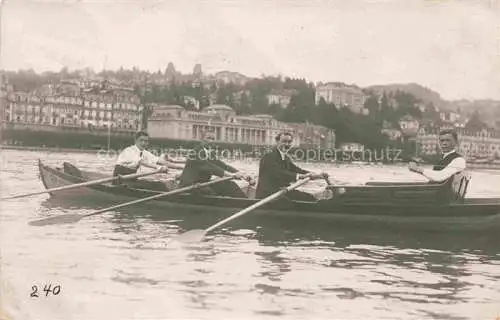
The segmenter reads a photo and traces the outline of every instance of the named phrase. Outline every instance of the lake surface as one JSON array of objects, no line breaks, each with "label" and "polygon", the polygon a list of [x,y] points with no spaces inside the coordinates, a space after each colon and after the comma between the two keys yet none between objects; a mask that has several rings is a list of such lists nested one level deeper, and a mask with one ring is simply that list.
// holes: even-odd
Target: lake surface
[{"label": "lake surface", "polygon": [[[362,319],[481,319],[496,320],[500,313],[500,243],[492,235],[388,230],[337,227],[329,223],[267,217],[251,220],[237,220],[213,232],[207,241],[198,244],[164,246],[172,236],[191,228],[204,228],[217,222],[217,218],[180,217],[174,212],[165,212],[162,219],[140,206],[84,219],[76,224],[39,227],[28,226],[27,222],[50,214],[75,213],[90,213],[93,209],[60,205],[49,199],[47,194],[3,202],[1,206],[0,227],[1,291],[2,312],[16,319],[106,319]],[[92,154],[38,152],[1,150],[1,196],[42,190],[43,186],[38,178],[37,158],[56,166],[67,160],[82,168],[111,172],[112,162]],[[303,164],[304,167],[328,171],[335,179],[359,184],[372,180],[401,181],[422,179],[402,166]],[[475,171],[469,189],[469,197],[500,196],[500,172]],[[256,174],[257,162],[239,162],[233,165]],[[317,182],[305,188],[311,190],[321,188],[323,182]],[[35,288],[39,297],[30,297]]]}]

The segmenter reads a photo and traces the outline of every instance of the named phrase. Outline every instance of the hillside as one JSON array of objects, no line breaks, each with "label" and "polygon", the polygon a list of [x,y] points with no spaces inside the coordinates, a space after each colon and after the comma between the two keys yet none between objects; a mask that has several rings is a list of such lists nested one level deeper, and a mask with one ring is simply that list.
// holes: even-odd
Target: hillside
[{"label": "hillside", "polygon": [[453,105],[450,104],[450,102],[442,99],[439,93],[430,89],[415,83],[410,83],[406,84],[396,84],[378,85],[370,86],[363,89],[375,92],[380,94],[384,92],[390,92],[401,91],[409,93],[419,99],[426,104],[432,103],[436,108],[447,110],[454,109]]},{"label": "hillside", "polygon": [[427,104],[431,103],[441,111],[454,111],[459,113],[466,118],[468,118],[477,113],[481,121],[492,127],[500,127],[500,101],[492,100],[456,100],[448,101],[442,99],[439,93],[415,83],[410,83],[408,84],[399,84],[377,85],[365,88],[365,90],[374,92],[381,95],[384,92],[390,92],[401,91],[409,93],[413,95],[418,99]]}]

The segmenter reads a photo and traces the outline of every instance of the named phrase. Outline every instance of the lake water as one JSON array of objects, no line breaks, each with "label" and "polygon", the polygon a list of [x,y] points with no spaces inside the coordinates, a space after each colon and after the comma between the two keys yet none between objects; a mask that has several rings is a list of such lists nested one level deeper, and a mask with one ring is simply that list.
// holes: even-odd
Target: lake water
[{"label": "lake water", "polygon": [[[119,212],[111,212],[83,220],[76,224],[39,227],[28,226],[27,222],[49,214],[76,213],[91,213],[93,208],[62,206],[49,200],[47,194],[3,202],[1,206],[0,237],[2,319],[104,319],[366,319],[479,319],[496,320],[500,315],[500,259],[498,237],[486,234],[400,232],[378,229],[337,227],[321,222],[263,217],[252,220],[238,220],[214,231],[207,241],[198,244],[165,246],[170,237],[191,228],[207,227],[217,221],[209,216],[200,220],[195,217],[180,217],[174,213],[165,212],[162,219],[139,206]],[[37,158],[56,166],[67,160],[83,168],[111,172],[112,163],[91,154],[35,152],[3,150],[1,154],[1,196],[40,190],[44,187],[38,177]],[[335,179],[359,184],[372,180],[400,181],[421,179],[402,166],[302,164],[306,167],[328,171]],[[469,191],[471,197],[500,196],[500,172],[477,172],[473,173]],[[256,174],[257,162],[234,163],[238,167]],[[315,190],[323,186],[321,181],[306,187]],[[35,288],[39,297],[30,297]]]}]

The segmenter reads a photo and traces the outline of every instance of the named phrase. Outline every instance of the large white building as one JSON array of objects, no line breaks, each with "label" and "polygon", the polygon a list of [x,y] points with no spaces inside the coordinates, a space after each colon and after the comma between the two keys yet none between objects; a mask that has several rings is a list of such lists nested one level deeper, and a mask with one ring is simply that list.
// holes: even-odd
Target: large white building
[{"label": "large white building", "polygon": [[316,106],[320,101],[322,97],[326,103],[333,103],[337,108],[344,107],[348,107],[354,112],[360,113],[363,112],[364,104],[366,99],[365,95],[360,88],[352,85],[347,85],[343,83],[337,82],[334,82],[325,84],[321,85],[318,85],[316,89],[315,98]]},{"label": "large white building", "polygon": [[[159,138],[185,140],[197,140],[202,139],[203,133],[207,130],[214,130],[217,142],[245,144],[259,146],[274,145],[276,135],[281,132],[286,131],[294,134],[294,145],[299,146],[305,143],[305,137],[294,126],[278,121],[269,115],[238,116],[233,109],[225,105],[214,105],[204,108],[201,112],[195,111],[189,111],[178,105],[157,106],[148,120],[148,132],[152,138]],[[330,136],[335,134],[330,129],[327,134]]]}]

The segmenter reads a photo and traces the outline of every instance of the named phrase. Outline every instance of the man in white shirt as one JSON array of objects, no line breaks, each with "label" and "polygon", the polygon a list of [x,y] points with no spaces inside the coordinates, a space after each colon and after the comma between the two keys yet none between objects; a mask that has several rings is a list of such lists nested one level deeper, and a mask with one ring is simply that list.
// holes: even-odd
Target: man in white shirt
[{"label": "man in white shirt", "polygon": [[[180,169],[184,168],[181,166],[174,165],[160,157],[155,156],[150,152],[146,150],[146,148],[149,142],[149,135],[143,131],[138,131],[135,136],[135,144],[124,149],[119,155],[114,168],[113,174],[114,176],[123,175],[127,175],[137,173],[139,167],[143,166],[157,170],[161,169],[163,173],[168,173],[168,167]],[[140,180],[138,179],[134,179],[125,181],[130,187],[160,190],[167,190],[165,185],[160,182]]]},{"label": "man in white shirt", "polygon": [[466,167],[466,160],[456,151],[458,144],[458,134],[453,130],[442,130],[439,134],[439,144],[442,154],[442,159],[431,169],[425,169],[419,166],[414,162],[410,162],[409,166],[409,170],[420,174],[424,176],[432,182],[443,182],[456,174],[463,171]]}]

